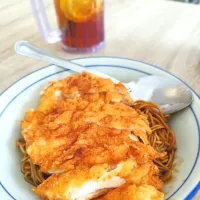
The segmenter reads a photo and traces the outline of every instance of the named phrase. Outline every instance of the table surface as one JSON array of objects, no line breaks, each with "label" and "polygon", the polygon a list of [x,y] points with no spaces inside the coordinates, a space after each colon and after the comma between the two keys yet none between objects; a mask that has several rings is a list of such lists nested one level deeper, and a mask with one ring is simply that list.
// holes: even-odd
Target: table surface
[{"label": "table surface", "polygon": [[[25,58],[19,55],[15,54],[13,47],[15,42],[19,40],[26,40],[42,47],[50,49],[59,55],[69,59],[80,57],[97,56],[119,56],[143,61],[163,68],[173,73],[187,83],[200,95],[200,6],[185,4],[177,2],[153,0],[112,0],[106,1],[105,18],[106,42],[105,47],[96,53],[84,54],[70,54],[63,51],[60,47],[60,43],[52,44],[48,44],[43,41],[39,34],[37,26],[33,17],[29,1],[25,0],[0,0],[0,92],[24,75],[47,64],[30,58]],[[54,9],[51,1],[45,0],[49,16],[53,24],[55,23]],[[195,199],[200,199],[199,193]]]}]

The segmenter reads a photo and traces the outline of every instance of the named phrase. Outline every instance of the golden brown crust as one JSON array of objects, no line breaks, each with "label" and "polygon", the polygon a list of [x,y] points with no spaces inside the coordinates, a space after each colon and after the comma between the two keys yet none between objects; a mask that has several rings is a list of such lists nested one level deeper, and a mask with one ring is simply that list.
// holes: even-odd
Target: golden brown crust
[{"label": "golden brown crust", "polygon": [[[77,197],[80,189],[85,188],[81,191],[86,194],[84,196],[92,198],[97,197],[97,194],[101,195],[102,193],[104,191],[104,193],[116,186],[114,179],[119,180],[119,176],[122,179],[128,176],[131,172],[137,165],[134,159],[130,159],[120,163],[120,167],[116,165],[111,167],[107,164],[96,165],[90,168],[82,166],[79,167],[66,173],[60,174],[55,174],[50,177],[46,180],[40,185],[34,189],[34,192],[38,194],[43,199],[55,199],[56,197],[60,200],[67,199],[74,199],[76,195]],[[108,180],[113,180],[112,183],[106,184]],[[105,184],[105,188],[102,188],[102,183],[106,183]],[[91,191],[92,187],[97,188]],[[122,183],[120,185],[125,181],[121,180]],[[106,190],[102,190],[102,189],[108,189]],[[88,194],[87,192],[88,189]]]},{"label": "golden brown crust", "polygon": [[156,190],[153,186],[149,185],[143,185],[137,186],[133,184],[126,184],[122,186],[114,190],[113,190],[103,197],[98,199],[101,200],[163,200],[164,198],[164,194]]},{"label": "golden brown crust", "polygon": [[[106,163],[114,164],[126,159],[128,154],[131,154],[131,146],[133,142],[129,136],[132,132],[142,140],[144,144],[148,144],[147,133],[151,132],[144,114],[136,112],[133,108],[123,103],[127,98],[130,104],[131,100],[125,88],[122,84],[113,84],[110,80],[99,78],[89,74],[85,73],[81,75],[75,75],[63,80],[51,84],[44,92],[39,107],[35,110],[31,110],[27,111],[25,120],[22,123],[22,132],[26,141],[27,152],[35,164],[40,165],[42,171],[46,172],[53,171],[67,171],[72,169],[80,163],[90,166],[95,164]],[[120,96],[120,102],[115,102],[115,93]],[[110,96],[108,101],[103,96]]]},{"label": "golden brown crust", "polygon": [[[148,136],[151,132],[146,115],[129,106],[134,103],[122,83],[115,84],[110,80],[97,77],[87,73],[82,73],[84,74],[71,76],[63,80],[52,83],[43,92],[39,107],[35,110],[29,110],[26,114],[25,120],[21,122],[22,133],[26,141],[27,152],[34,163],[40,166],[41,171],[46,172],[55,173],[33,190],[43,199],[48,200],[64,200],[71,199],[70,195],[65,195],[75,191],[84,184],[91,180],[99,181],[99,177],[108,171],[112,171],[119,163],[126,162],[127,164],[116,173],[112,172],[110,178],[117,176],[126,179],[127,183],[131,181],[131,188],[140,191],[153,190],[148,186],[139,186],[144,184],[151,185],[160,190],[164,186],[157,176],[157,171],[152,161],[165,155],[155,151],[148,143]],[[133,177],[136,175],[145,181],[139,182]],[[99,194],[102,188],[98,191],[93,191],[91,196]],[[131,136],[137,137],[136,142]],[[132,170],[137,166],[137,171]],[[131,163],[137,163],[134,167]],[[91,177],[91,170],[94,172]]]}]

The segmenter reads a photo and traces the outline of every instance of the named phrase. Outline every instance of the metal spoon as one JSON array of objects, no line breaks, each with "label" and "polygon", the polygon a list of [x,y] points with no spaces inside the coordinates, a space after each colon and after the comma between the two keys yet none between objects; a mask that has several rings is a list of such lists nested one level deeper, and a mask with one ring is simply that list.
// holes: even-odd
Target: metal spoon
[{"label": "metal spoon", "polygon": [[[143,77],[136,81],[132,81],[128,83],[124,83],[130,94],[134,100],[141,100],[152,101],[159,105],[165,114],[171,114],[178,111],[183,109],[189,105],[190,105],[193,99],[192,92],[182,84],[174,84],[174,81],[172,81],[166,77],[162,76],[147,76]],[[15,51],[19,54],[30,57],[34,58],[54,64],[62,68],[69,69],[76,72],[80,73],[85,72],[93,73],[99,76],[106,78],[110,78],[115,83],[119,82],[118,80],[105,74],[93,69],[84,67],[84,66],[78,64],[71,61],[68,61],[63,58],[58,57],[31,44],[26,41],[20,41],[15,43]]]}]

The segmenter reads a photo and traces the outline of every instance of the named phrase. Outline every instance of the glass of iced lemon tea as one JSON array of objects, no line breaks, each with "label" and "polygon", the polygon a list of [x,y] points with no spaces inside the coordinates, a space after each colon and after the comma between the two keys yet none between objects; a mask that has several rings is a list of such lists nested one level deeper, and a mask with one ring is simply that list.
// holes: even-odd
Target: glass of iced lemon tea
[{"label": "glass of iced lemon tea", "polygon": [[40,0],[32,0],[32,5],[35,17],[36,17],[40,31],[43,37],[47,42],[52,43],[56,42],[61,39],[62,46],[64,50],[71,52],[88,52],[95,51],[102,47],[104,42],[104,9],[103,0],[54,0],[54,3],[56,12],[59,31],[51,30],[44,6],[43,2]]}]

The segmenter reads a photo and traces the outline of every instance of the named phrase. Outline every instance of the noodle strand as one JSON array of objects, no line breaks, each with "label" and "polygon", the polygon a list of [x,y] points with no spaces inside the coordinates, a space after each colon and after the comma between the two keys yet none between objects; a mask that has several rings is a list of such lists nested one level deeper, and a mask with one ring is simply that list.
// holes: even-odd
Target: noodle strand
[{"label": "noodle strand", "polygon": [[167,124],[167,120],[169,116],[170,115],[164,115],[160,108],[155,104],[151,102],[140,101],[136,101],[133,106],[137,111],[145,113],[147,116],[152,132],[148,139],[151,146],[157,151],[163,153],[165,152],[167,154],[162,158],[157,159],[153,162],[158,166],[160,173],[160,178],[164,181],[168,180],[171,177],[172,173],[172,168],[176,147],[176,143],[175,136],[173,132],[169,127]]}]

